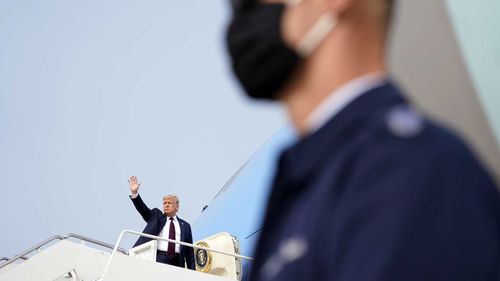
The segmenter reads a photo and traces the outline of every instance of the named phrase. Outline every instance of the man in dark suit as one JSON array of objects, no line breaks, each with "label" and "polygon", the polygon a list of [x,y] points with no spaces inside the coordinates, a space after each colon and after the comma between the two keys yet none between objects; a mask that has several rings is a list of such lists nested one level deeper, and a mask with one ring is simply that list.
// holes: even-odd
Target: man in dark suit
[{"label": "man in dark suit", "polygon": [[[149,234],[187,243],[193,243],[193,241],[190,224],[180,218],[176,215],[179,209],[179,199],[174,195],[168,195],[163,197],[163,212],[156,208],[150,210],[143,201],[138,193],[140,185],[137,180],[136,176],[129,177],[130,197],[135,207],[140,214],[147,223],[143,233]],[[186,247],[181,245],[160,240],[158,240],[157,262],[160,262],[176,266],[183,267],[187,266],[187,268],[195,270],[194,255],[194,251],[192,247]],[[150,238],[140,237],[134,245],[134,247],[150,241]]]},{"label": "man in dark suit", "polygon": [[386,42],[393,4],[391,0],[233,0],[234,13],[228,29],[227,40],[233,70],[249,97],[283,101],[299,136],[299,141],[281,153],[252,269],[250,280],[420,281],[470,281],[498,281],[500,265],[500,202],[496,186],[489,174],[462,140],[449,130],[422,115],[407,100],[389,76],[385,61]]}]

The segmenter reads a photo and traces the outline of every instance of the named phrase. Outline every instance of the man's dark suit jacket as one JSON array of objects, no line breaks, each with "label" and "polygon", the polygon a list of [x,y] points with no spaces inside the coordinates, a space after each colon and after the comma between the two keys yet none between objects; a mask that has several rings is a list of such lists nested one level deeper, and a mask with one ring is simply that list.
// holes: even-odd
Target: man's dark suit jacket
[{"label": "man's dark suit jacket", "polygon": [[[131,199],[136,209],[147,223],[143,233],[158,236],[165,225],[167,221],[166,215],[157,208],[151,209],[148,208],[139,195],[135,199]],[[183,267],[186,263],[188,268],[193,270],[195,269],[194,256],[194,251],[192,247],[187,247],[180,245],[180,266]],[[177,217],[181,230],[181,242],[192,243],[193,242],[190,224],[183,220]],[[151,240],[150,238],[144,237],[140,237],[134,245],[135,247]]]}]

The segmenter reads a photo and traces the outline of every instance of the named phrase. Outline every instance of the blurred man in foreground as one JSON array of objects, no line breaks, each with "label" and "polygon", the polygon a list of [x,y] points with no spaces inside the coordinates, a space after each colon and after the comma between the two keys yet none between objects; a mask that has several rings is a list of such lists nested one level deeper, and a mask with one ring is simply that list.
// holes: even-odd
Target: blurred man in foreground
[{"label": "blurred man in foreground", "polygon": [[252,270],[251,280],[334,280],[341,281],[382,280],[386,281],[417,280],[499,280],[500,256],[500,201],[494,182],[462,140],[447,129],[426,118],[414,109],[388,75],[385,59],[386,45],[394,3],[390,0],[233,0],[234,13],[228,29],[227,42],[234,72],[248,96],[259,99],[278,100],[286,106],[291,120],[302,139],[281,154]]}]

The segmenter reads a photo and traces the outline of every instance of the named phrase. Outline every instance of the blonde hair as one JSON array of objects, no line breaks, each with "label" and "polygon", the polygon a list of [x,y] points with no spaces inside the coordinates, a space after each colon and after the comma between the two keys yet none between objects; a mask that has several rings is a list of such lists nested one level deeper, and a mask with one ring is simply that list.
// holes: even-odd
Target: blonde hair
[{"label": "blonde hair", "polygon": [[179,200],[177,196],[175,195],[170,194],[168,195],[163,196],[163,201],[164,201],[169,198],[173,198],[178,206],[179,204]]}]

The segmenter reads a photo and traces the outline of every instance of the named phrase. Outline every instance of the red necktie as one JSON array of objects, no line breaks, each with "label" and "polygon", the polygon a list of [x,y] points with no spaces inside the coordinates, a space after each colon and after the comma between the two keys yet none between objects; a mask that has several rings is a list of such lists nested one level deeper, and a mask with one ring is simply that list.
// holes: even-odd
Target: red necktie
[{"label": "red necktie", "polygon": [[[169,239],[174,240],[175,240],[175,229],[173,219],[173,217],[170,218],[169,235]],[[169,242],[168,245],[167,255],[172,256],[175,254],[175,243]]]}]

